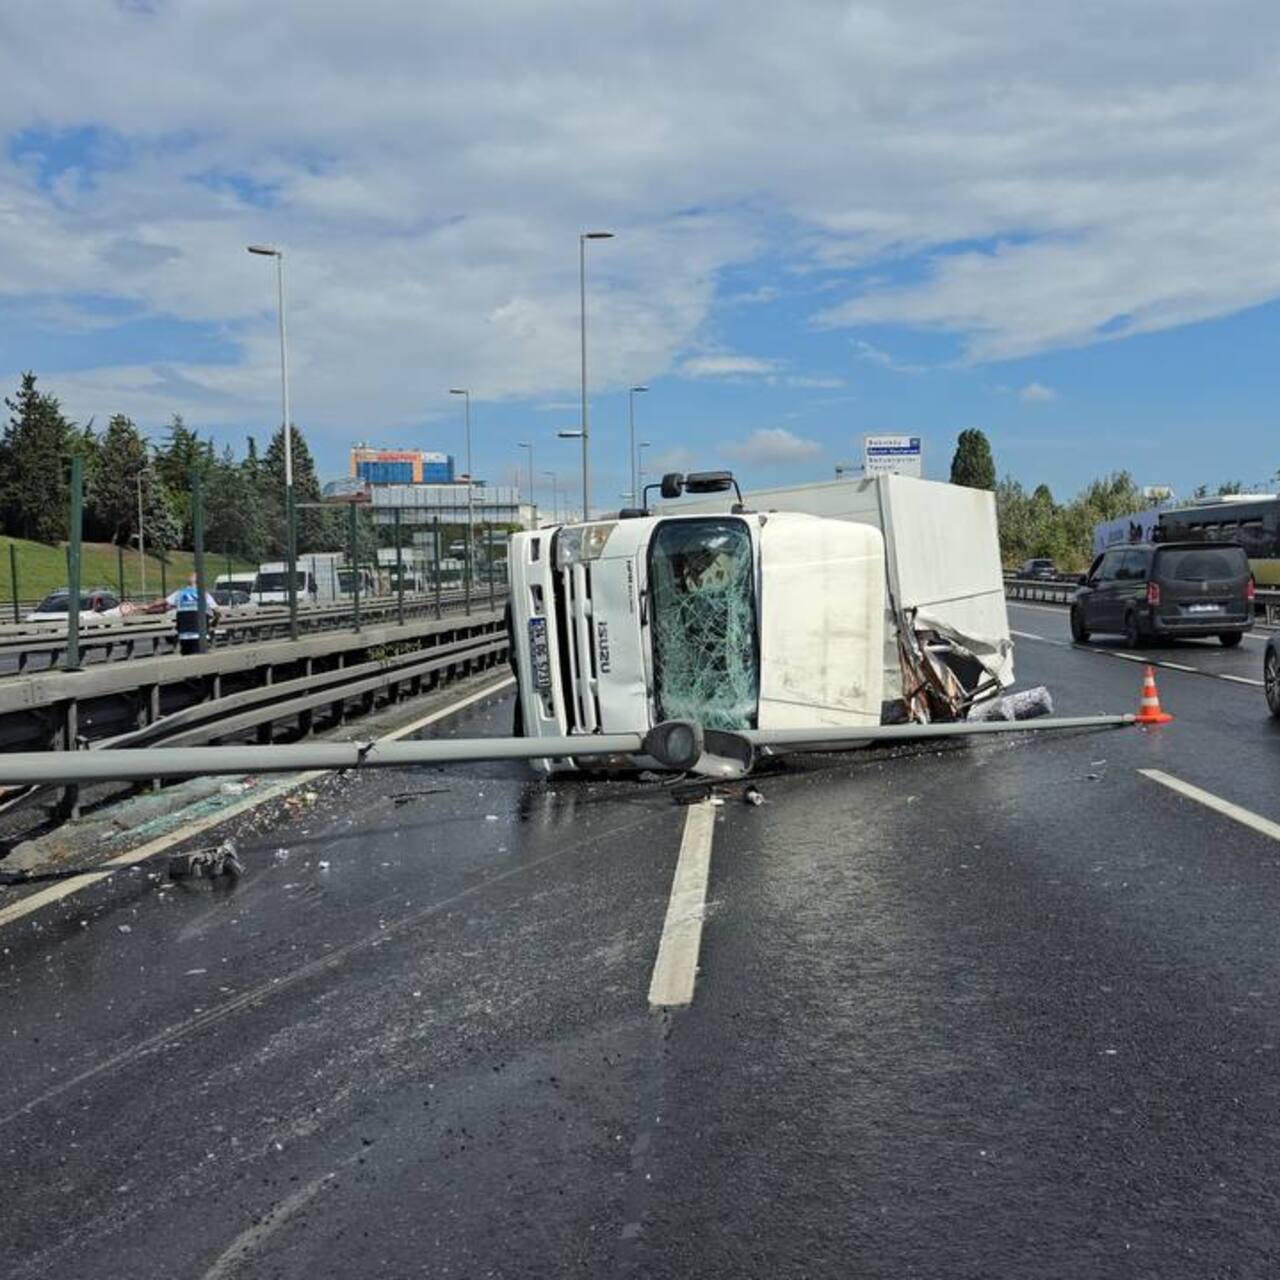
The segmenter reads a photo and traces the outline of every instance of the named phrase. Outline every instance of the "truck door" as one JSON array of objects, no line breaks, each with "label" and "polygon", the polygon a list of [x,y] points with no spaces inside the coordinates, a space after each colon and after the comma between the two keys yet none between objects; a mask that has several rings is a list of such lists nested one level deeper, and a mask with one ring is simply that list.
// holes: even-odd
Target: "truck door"
[{"label": "truck door", "polygon": [[879,530],[869,525],[797,515],[770,515],[760,533],[760,677],[758,722],[760,729],[880,724],[885,658],[885,547]]}]

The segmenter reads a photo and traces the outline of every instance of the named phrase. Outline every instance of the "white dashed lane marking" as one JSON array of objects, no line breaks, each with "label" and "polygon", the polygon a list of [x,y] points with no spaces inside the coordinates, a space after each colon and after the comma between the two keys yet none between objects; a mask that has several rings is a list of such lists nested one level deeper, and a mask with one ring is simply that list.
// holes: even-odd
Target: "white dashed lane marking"
[{"label": "white dashed lane marking", "polygon": [[1147,654],[1100,648],[1055,639],[1010,627],[1010,634],[1016,638],[1031,640],[1054,647],[1074,649],[1075,651],[1100,657],[1116,659],[1207,677],[1258,688],[1263,687],[1263,680],[1236,675],[1209,671],[1183,663],[1154,657]]},{"label": "white dashed lane marking", "polygon": [[656,1008],[687,1006],[692,1002],[699,957],[716,809],[709,799],[689,806],[680,852],[649,992],[649,1006]]},{"label": "white dashed lane marking", "polygon": [[1273,821],[1202,789],[1156,769],[1139,769],[1141,775],[1274,840],[1280,841],[1280,825]]}]

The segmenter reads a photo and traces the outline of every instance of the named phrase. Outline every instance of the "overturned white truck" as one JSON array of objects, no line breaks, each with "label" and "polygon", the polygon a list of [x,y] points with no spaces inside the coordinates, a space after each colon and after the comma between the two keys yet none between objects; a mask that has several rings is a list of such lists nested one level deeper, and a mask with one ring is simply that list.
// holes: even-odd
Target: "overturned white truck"
[{"label": "overturned white truck", "polygon": [[[516,732],[533,737],[647,732],[663,722],[690,720],[715,731],[814,729],[960,720],[1013,682],[1013,665],[991,493],[894,475],[740,494],[729,472],[664,476],[664,508],[512,535],[510,626],[518,693]],[[542,760],[546,770],[575,768],[573,757]]]}]

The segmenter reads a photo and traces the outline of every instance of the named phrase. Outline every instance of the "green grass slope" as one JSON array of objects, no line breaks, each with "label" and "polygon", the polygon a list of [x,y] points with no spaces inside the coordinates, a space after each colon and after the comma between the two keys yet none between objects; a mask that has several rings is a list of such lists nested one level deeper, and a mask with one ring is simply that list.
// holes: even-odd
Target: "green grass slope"
[{"label": "green grass slope", "polygon": [[[0,620],[5,616],[13,598],[10,546],[14,549],[18,582],[18,599],[32,601],[57,588],[67,586],[66,546],[63,542],[54,546],[0,535]],[[120,592],[120,560],[117,547],[109,543],[84,543],[82,549],[82,586],[87,587],[104,586]],[[170,591],[181,584],[194,569],[194,557],[190,551],[173,550],[167,553],[168,563],[163,570],[165,583]],[[131,598],[143,595],[142,571],[136,549],[125,549],[123,556],[125,594]],[[160,561],[148,554],[145,566],[145,595],[154,596],[160,593],[162,568]],[[228,571],[227,558],[221,555],[206,554],[206,572],[210,580]],[[257,566],[233,559],[230,571],[254,571]]]}]

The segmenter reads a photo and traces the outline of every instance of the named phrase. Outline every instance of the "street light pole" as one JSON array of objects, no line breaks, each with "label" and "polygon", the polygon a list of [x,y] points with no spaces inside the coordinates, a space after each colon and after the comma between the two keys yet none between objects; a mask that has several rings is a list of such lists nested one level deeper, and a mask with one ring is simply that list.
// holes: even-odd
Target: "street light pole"
[{"label": "street light pole", "polygon": [[534,451],[532,442],[518,442],[520,447],[528,450],[529,497],[531,509],[531,527],[535,530],[538,526],[536,496],[534,485]]},{"label": "street light pole", "polygon": [[647,441],[641,441],[638,445],[636,450],[637,462],[637,476],[638,492],[641,496],[639,501],[643,501],[644,480],[643,453],[644,450],[651,447],[651,442]]},{"label": "street light pole", "polygon": [[474,481],[472,469],[470,401],[469,388],[451,388],[448,394],[464,396],[465,414],[465,441],[467,464],[467,496],[466,581],[469,592],[472,571],[473,543],[473,493]]},{"label": "street light pole", "polygon": [[586,328],[585,249],[587,240],[603,240],[613,238],[613,233],[605,231],[580,233],[580,328],[581,350],[581,419],[583,519],[588,519],[590,496],[589,443],[589,422],[587,380],[587,332]]},{"label": "street light pole", "polygon": [[634,508],[637,504],[637,465],[635,431],[634,397],[638,393],[648,392],[648,387],[643,385],[631,387],[629,393],[629,456],[631,483],[631,491],[630,506]]},{"label": "street light pole", "polygon": [[277,266],[277,293],[281,372],[284,458],[285,467],[287,591],[288,595],[290,639],[298,640],[296,561],[296,514],[292,458],[292,429],[289,394],[284,277],[284,251],[272,245],[248,245],[248,251],[252,254],[275,258]]}]

